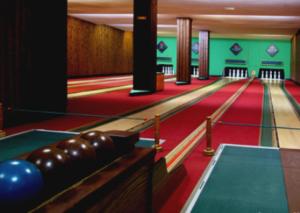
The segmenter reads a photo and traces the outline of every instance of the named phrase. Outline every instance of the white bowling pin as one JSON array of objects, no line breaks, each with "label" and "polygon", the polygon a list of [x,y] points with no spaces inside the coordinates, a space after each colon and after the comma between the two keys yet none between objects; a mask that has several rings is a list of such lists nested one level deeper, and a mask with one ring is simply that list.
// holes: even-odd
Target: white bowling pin
[{"label": "white bowling pin", "polygon": [[237,69],[237,77],[240,77],[240,71],[241,70]]},{"label": "white bowling pin", "polygon": [[232,73],[230,68],[229,71],[229,77],[232,77]]},{"label": "white bowling pin", "polygon": [[232,72],[232,76],[234,79],[236,75],[235,74],[235,69],[234,68]]},{"label": "white bowling pin", "polygon": [[270,72],[270,79],[273,79],[273,73],[271,69]]}]

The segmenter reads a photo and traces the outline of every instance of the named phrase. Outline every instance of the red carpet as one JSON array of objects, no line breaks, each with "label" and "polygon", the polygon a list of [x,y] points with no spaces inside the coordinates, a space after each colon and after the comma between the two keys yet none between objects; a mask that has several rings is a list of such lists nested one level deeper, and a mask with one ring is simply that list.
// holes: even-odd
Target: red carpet
[{"label": "red carpet", "polygon": [[[203,100],[202,100],[185,110],[177,113],[177,114],[162,122],[160,128],[161,132],[160,133],[162,139],[166,139],[166,141],[163,145],[163,151],[156,154],[156,160],[166,155],[180,142],[195,129],[205,120],[207,116],[212,114],[215,111],[229,98],[246,82],[244,81],[239,81],[226,86]],[[148,137],[153,138],[154,132],[153,128],[147,130],[142,133],[142,137]],[[173,133],[176,132],[176,134]]]},{"label": "red carpet", "polygon": [[[124,90],[116,91],[108,93],[84,97],[80,98],[70,99],[68,103],[68,112],[85,113],[91,114],[112,115],[121,115],[129,111],[135,110],[155,103],[171,97],[173,97],[183,93],[206,85],[216,80],[216,78],[212,78],[209,80],[204,81],[194,80],[193,79],[192,84],[188,85],[181,86],[177,86],[173,83],[165,83],[165,90],[160,92],[145,96],[137,96],[129,97],[129,90]],[[50,119],[46,121],[34,123],[23,125],[13,128],[5,129],[9,135],[20,131],[24,131],[29,129],[40,128],[58,130],[66,130],[80,127],[80,126],[88,124],[92,122],[104,120],[100,118],[89,117],[61,116],[56,118]]]},{"label": "red carpet", "polygon": [[298,85],[294,82],[290,80],[286,80],[285,83],[285,87],[286,89],[289,93],[296,101],[299,105],[300,103],[300,86]]},{"label": "red carpet", "polygon": [[[205,147],[206,140],[204,138],[200,143],[184,162],[184,166],[186,170],[187,174],[176,187],[176,188],[168,198],[167,202],[161,207],[160,212],[179,212],[185,203],[209,162],[211,158],[203,156],[202,152]],[[260,124],[262,117],[263,95],[263,87],[257,79],[245,91],[233,104],[225,113],[220,120],[230,122]],[[214,148],[217,149],[220,143],[226,143],[248,145],[259,145],[260,129],[255,127],[229,126],[218,124],[213,129],[212,139]]]}]

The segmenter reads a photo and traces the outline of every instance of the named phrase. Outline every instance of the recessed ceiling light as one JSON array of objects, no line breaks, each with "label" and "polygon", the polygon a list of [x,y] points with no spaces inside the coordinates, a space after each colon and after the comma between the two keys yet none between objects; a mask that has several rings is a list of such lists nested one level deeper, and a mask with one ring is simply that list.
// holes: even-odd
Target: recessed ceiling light
[{"label": "recessed ceiling light", "polygon": [[235,10],[235,7],[224,7],[225,10]]}]

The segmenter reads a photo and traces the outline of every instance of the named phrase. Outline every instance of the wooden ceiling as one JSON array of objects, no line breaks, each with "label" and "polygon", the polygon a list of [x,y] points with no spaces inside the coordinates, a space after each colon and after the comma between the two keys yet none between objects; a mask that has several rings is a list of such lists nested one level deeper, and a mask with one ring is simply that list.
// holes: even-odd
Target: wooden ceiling
[{"label": "wooden ceiling", "polygon": [[[158,0],[158,35],[176,35],[176,17],[189,17],[193,19],[193,32],[196,36],[198,30],[210,30],[213,37],[246,37],[257,38],[261,37],[268,38],[288,39],[300,29],[300,0]],[[132,30],[133,14],[132,16],[133,6],[133,0],[68,0],[68,11],[69,15],[97,24],[106,24],[124,30]]]}]

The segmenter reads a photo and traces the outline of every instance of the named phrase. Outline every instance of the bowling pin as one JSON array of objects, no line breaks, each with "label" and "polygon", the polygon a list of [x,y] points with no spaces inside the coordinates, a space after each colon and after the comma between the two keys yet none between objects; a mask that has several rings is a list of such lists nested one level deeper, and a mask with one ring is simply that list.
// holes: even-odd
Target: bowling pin
[{"label": "bowling pin", "polygon": [[278,75],[278,79],[281,80],[281,72],[279,72]]},{"label": "bowling pin", "polygon": [[230,68],[229,71],[229,77],[232,77],[232,73]]},{"label": "bowling pin", "polygon": [[274,71],[274,79],[277,79],[277,71]]},{"label": "bowling pin", "polygon": [[273,79],[273,74],[272,76],[273,73],[271,69],[270,72],[270,79]]},{"label": "bowling pin", "polygon": [[237,77],[240,77],[240,71],[241,70],[237,69]]},{"label": "bowling pin", "polygon": [[232,77],[235,78],[235,69],[233,69],[232,73]]}]

